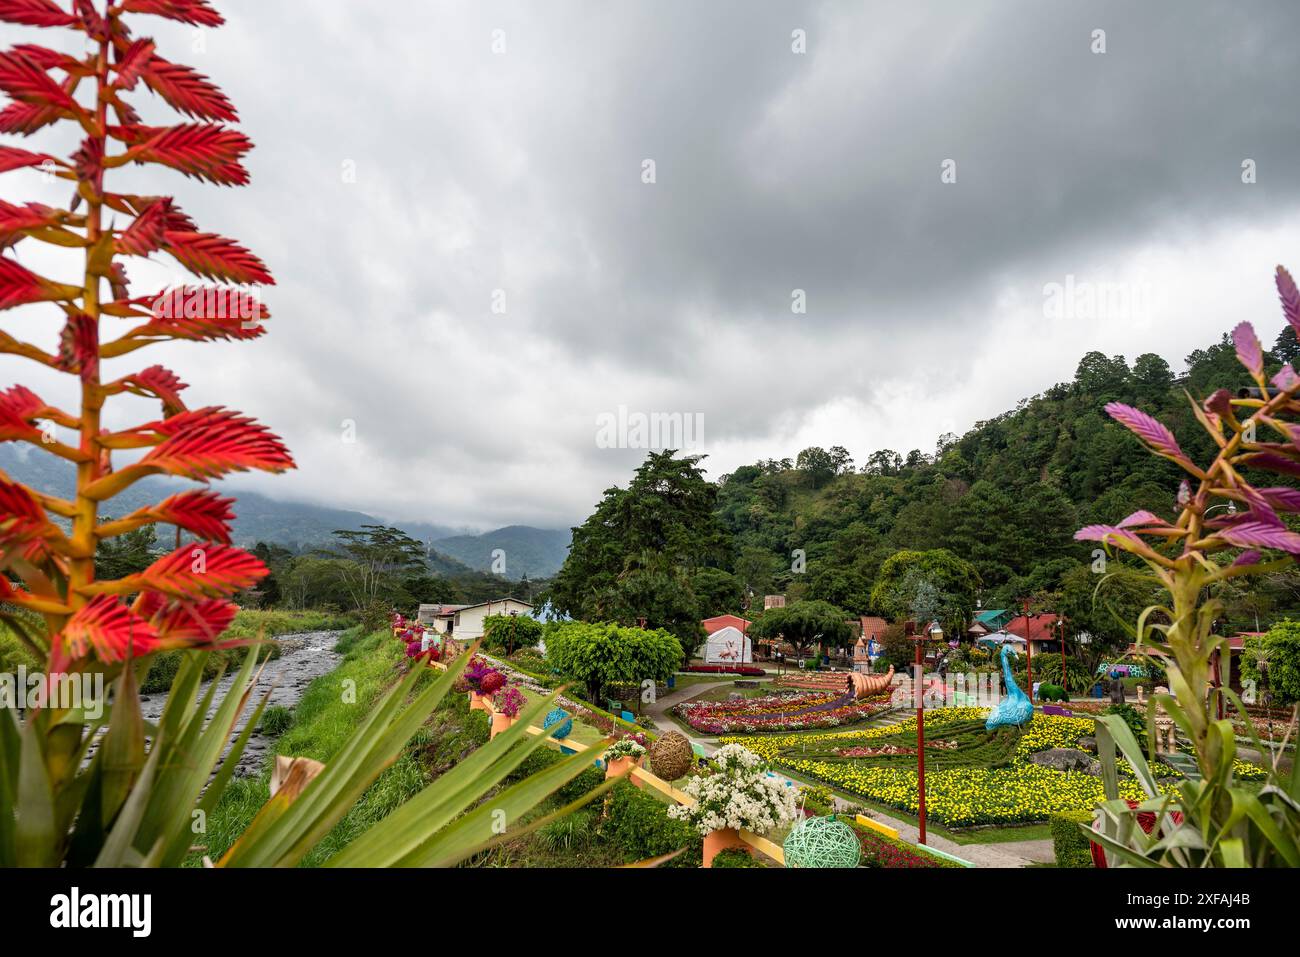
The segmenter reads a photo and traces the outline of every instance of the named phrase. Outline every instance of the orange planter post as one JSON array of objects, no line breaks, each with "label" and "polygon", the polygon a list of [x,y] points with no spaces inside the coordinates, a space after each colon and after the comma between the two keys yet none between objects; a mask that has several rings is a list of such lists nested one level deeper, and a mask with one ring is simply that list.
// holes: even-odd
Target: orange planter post
[{"label": "orange planter post", "polygon": [[491,722],[490,737],[493,738],[508,729],[517,719],[498,711],[493,713]]},{"label": "orange planter post", "polygon": [[703,843],[703,867],[711,869],[713,860],[720,851],[737,847],[749,853],[749,847],[741,838],[738,830],[729,828],[714,830],[705,835]]},{"label": "orange planter post", "polygon": [[635,787],[641,787],[641,783],[638,778],[631,773],[633,768],[640,767],[644,764],[644,757],[636,758],[625,756],[607,761],[605,777],[607,779],[625,774],[627,778]]},{"label": "orange planter post", "polygon": [[488,696],[469,691],[469,704],[470,710],[483,710],[491,714],[493,710]]}]

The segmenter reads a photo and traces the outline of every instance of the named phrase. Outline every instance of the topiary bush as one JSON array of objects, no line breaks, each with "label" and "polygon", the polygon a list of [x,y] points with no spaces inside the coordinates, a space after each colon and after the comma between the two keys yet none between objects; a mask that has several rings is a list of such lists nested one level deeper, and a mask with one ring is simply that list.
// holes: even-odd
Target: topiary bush
[{"label": "topiary bush", "polygon": [[1084,868],[1093,866],[1090,850],[1090,841],[1080,825],[1090,825],[1092,820],[1092,811],[1064,811],[1049,816],[1049,828],[1052,838],[1057,867],[1066,868]]},{"label": "topiary bush", "polygon": [[1060,685],[1048,683],[1044,683],[1039,686],[1037,697],[1042,701],[1056,701],[1063,702],[1069,700],[1069,696],[1065,689]]}]

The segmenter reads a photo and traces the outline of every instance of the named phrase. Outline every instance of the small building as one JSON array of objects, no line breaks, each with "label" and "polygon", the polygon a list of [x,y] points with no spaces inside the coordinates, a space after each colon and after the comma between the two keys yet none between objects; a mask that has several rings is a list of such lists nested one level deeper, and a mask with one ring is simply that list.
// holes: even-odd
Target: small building
[{"label": "small building", "polygon": [[532,615],[534,605],[511,597],[466,605],[420,604],[417,619],[427,627],[431,627],[440,634],[464,640],[471,640],[483,636],[483,620],[492,615],[512,614]]},{"label": "small building", "polygon": [[1058,615],[1053,613],[1020,615],[1013,618],[1008,622],[1003,630],[1028,642],[1030,652],[1035,655],[1054,652],[1059,653],[1061,649],[1057,629]]},{"label": "small building", "polygon": [[786,606],[786,595],[764,595],[764,611],[774,608],[781,608]]},{"label": "small building", "polygon": [[1012,620],[1014,612],[1006,609],[988,609],[977,612],[974,620],[967,632],[968,636],[975,640],[1000,631]]},{"label": "small building", "polygon": [[708,664],[723,664],[730,665],[747,664],[753,661],[751,640],[736,627],[728,625],[713,631],[697,653]]},{"label": "small building", "polygon": [[876,616],[864,616],[858,619],[860,637],[868,643],[881,641],[889,624],[884,618]]},{"label": "small building", "polygon": [[733,627],[739,630],[741,634],[746,634],[751,622],[736,615],[725,614],[701,620],[701,624],[706,634],[711,635],[724,628]]}]

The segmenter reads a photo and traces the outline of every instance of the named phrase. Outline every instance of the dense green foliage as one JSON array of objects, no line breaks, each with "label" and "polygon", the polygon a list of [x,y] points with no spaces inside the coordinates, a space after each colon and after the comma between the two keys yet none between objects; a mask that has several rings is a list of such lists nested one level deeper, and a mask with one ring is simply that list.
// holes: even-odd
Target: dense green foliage
[{"label": "dense green foliage", "polygon": [[748,631],[752,637],[774,639],[780,637],[791,643],[799,653],[817,644],[827,648],[835,648],[847,644],[852,634],[845,611],[823,601],[805,600],[766,610],[754,623]]},{"label": "dense green foliage", "polygon": [[483,642],[487,650],[499,652],[509,655],[519,649],[536,647],[543,636],[543,625],[535,619],[527,616],[506,614],[486,616],[483,623],[484,632]]},{"label": "dense green foliage", "polygon": [[562,676],[582,683],[586,687],[589,701],[601,701],[601,690],[607,685],[618,683],[638,684],[645,679],[666,680],[681,665],[684,656],[677,638],[665,630],[622,626],[612,623],[571,622],[551,622],[545,628],[546,662]]},{"label": "dense green foliage", "polygon": [[913,618],[922,627],[937,619],[950,634],[961,634],[972,619],[981,578],[974,566],[945,548],[925,551],[902,550],[895,553],[881,565],[871,595],[871,607],[890,620]]},{"label": "dense green foliage", "polygon": [[1258,683],[1257,699],[1261,697],[1265,688],[1271,692],[1273,704],[1287,704],[1300,702],[1300,622],[1288,619],[1275,623],[1263,637],[1249,639],[1242,660],[1244,676]]},{"label": "dense green foliage", "polygon": [[695,850],[698,864],[699,837],[688,823],[668,817],[664,802],[626,782],[615,785],[608,802],[607,817],[601,828],[601,836],[618,847],[635,860],[644,860],[687,848],[689,853],[680,856],[689,858],[691,850]]},{"label": "dense green foliage", "polygon": [[731,587],[713,567],[726,560],[726,539],[714,515],[718,489],[704,477],[699,456],[675,457],[674,451],[651,452],[626,489],[609,488],[588,521],[574,529],[570,555],[544,595],[557,612],[588,621],[614,621],[630,625],[644,617],[651,628],[665,628],[677,636],[686,655],[692,653],[704,637],[699,622],[708,609],[695,589],[698,578],[701,592],[713,599]]},{"label": "dense green foliage", "polygon": [[[1072,537],[1080,525],[1116,522],[1139,508],[1171,518],[1181,473],[1172,463],[1146,453],[1127,431],[1104,414],[1106,402],[1123,401],[1155,416],[1186,439],[1183,447],[1195,461],[1213,457],[1212,442],[1197,424],[1185,391],[1197,396],[1244,384],[1233,346],[1226,334],[1218,344],[1191,352],[1180,378],[1160,356],[1145,353],[1132,362],[1094,352],[1082,357],[1072,381],[1058,384],[964,434],[943,436],[933,454],[877,450],[857,469],[844,448],[807,448],[794,459],[770,459],[737,468],[710,486],[697,471],[697,460],[653,452],[626,489],[610,489],[588,522],[575,530],[573,552],[556,579],[557,607],[577,618],[618,620],[631,625],[639,615],[680,635],[701,618],[729,612],[753,617],[764,593],[829,602],[850,615],[877,614],[896,620],[933,606],[949,634],[971,620],[978,599],[983,608],[1017,608],[1027,598],[1034,612],[1055,611],[1066,615],[1070,657],[1086,670],[1131,640],[1136,616],[1158,596],[1157,583],[1128,557],[1109,555]],[[1228,581],[1217,588],[1226,612],[1223,630],[1255,630],[1300,604],[1300,575],[1293,567],[1257,578],[1248,590]],[[1297,350],[1288,329],[1265,359],[1269,375]],[[1086,631],[1089,643],[1072,640]]]},{"label": "dense green foliage", "polygon": [[1089,868],[1093,866],[1090,850],[1090,842],[1082,826],[1091,825],[1092,815],[1090,811],[1068,811],[1053,814],[1049,818],[1049,828],[1053,843],[1056,865],[1063,868]]}]

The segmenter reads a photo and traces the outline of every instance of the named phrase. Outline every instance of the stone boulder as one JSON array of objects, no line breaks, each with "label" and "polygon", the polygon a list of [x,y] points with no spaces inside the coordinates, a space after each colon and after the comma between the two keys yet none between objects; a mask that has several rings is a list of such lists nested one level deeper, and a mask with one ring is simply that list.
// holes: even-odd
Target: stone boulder
[{"label": "stone boulder", "polygon": [[1070,748],[1053,748],[1047,750],[1030,754],[1027,759],[1032,763],[1059,771],[1081,771],[1092,776],[1099,776],[1101,772],[1100,761],[1083,751]]}]

